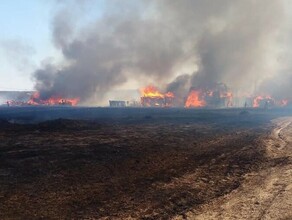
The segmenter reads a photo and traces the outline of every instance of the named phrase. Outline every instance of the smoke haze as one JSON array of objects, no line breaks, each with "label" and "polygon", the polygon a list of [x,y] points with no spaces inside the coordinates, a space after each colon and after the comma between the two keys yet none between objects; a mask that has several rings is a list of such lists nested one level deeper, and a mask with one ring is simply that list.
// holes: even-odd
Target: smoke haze
[{"label": "smoke haze", "polygon": [[[89,0],[71,4],[61,1],[59,10],[52,19],[52,34],[54,46],[61,51],[64,60],[57,64],[47,63],[34,72],[35,86],[43,98],[57,95],[66,98],[78,97],[84,102],[94,99],[98,104],[106,94],[133,79],[139,84],[142,82],[151,83],[182,96],[192,87],[207,86],[221,82],[225,83],[234,90],[252,93],[261,90],[278,95],[291,93],[292,89],[288,80],[292,79],[288,62],[283,62],[279,59],[285,52],[286,43],[280,40],[286,35],[286,18],[284,9],[284,1],[266,0],[224,0],[220,1],[196,0],[183,0],[179,1],[161,0],[127,1],[107,0],[104,11],[100,17],[81,26],[79,20],[86,14],[86,10],[80,10],[77,14],[72,14],[80,4],[87,5],[95,3]],[[272,83],[276,80],[277,84]]]}]

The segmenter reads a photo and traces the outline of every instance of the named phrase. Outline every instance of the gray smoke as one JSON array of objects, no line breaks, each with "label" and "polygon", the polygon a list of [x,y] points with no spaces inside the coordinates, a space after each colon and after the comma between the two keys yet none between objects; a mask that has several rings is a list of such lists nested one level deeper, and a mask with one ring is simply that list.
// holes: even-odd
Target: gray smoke
[{"label": "gray smoke", "polygon": [[5,56],[9,62],[13,64],[17,70],[22,71],[26,70],[30,71],[35,68],[34,65],[33,61],[31,58],[35,53],[35,52],[34,48],[25,42],[24,42],[20,40],[12,39],[14,40],[5,40],[0,42],[0,50],[2,49],[5,54]]},{"label": "gray smoke", "polygon": [[177,102],[173,104],[176,106],[184,106],[185,99],[187,94],[188,94],[189,90],[191,87],[191,76],[187,74],[182,74],[184,75],[177,76],[175,80],[168,84],[166,90],[167,92],[171,92],[175,94],[176,99],[173,101]]},{"label": "gray smoke", "polygon": [[[56,64],[47,64],[35,72],[36,88],[40,92],[42,97],[57,95],[66,98],[79,97],[83,102],[93,97],[100,99],[109,91],[133,78],[139,80],[149,78],[159,86],[167,86],[167,90],[174,92],[181,96],[192,86],[207,86],[219,82],[223,82],[239,90],[250,91],[254,88],[254,83],[260,83],[266,79],[273,76],[278,69],[277,59],[279,46],[278,37],[281,32],[284,18],[283,1],[267,0],[223,0],[219,1],[203,0],[183,0],[179,1],[163,0],[125,1],[107,0],[103,15],[87,25],[80,27],[79,16],[82,20],[81,12],[77,17],[71,13],[72,9],[66,5],[55,15],[52,23],[53,41],[55,45],[62,53],[64,59],[62,63]],[[194,68],[188,75],[183,75],[176,78],[173,82],[169,83],[182,69],[190,64]],[[94,4],[94,1],[81,1],[85,4]]]},{"label": "gray smoke", "polygon": [[280,46],[278,40],[280,34],[282,29],[281,25],[284,19],[283,2],[279,1],[260,1],[249,0],[245,1],[186,1],[182,4],[175,2],[164,1],[164,3],[169,2],[168,9],[168,13],[169,17],[173,17],[178,26],[186,27],[186,35],[191,37],[193,41],[194,49],[193,53],[197,59],[198,71],[193,73],[191,83],[193,87],[211,87],[217,83],[223,82],[234,89],[246,92],[253,92],[256,85],[266,78],[277,72],[277,64],[273,64],[278,60]]},{"label": "gray smoke", "polygon": [[290,48],[292,36],[292,30],[290,26],[286,33],[288,33],[284,38],[283,36],[282,43],[284,40],[285,49],[281,55],[278,59],[280,64],[281,64],[279,74],[276,74],[272,76],[265,78],[261,84],[258,87],[256,92],[261,95],[267,94],[277,99],[286,99],[292,101],[292,88],[291,84],[292,80],[292,65],[291,67],[292,59],[292,53]]},{"label": "gray smoke", "polygon": [[289,73],[282,74],[285,75],[280,77],[279,76],[266,79],[260,86],[260,87],[257,92],[260,95],[269,95],[278,100],[284,99],[291,100],[292,100],[291,88],[292,76],[291,71],[287,72]]},{"label": "gray smoke", "polygon": [[215,83],[219,81],[223,81],[228,84],[237,87],[246,87],[268,74],[265,69],[269,62],[276,58],[278,54],[272,54],[268,47],[276,44],[276,35],[279,30],[279,24],[281,20],[281,9],[278,2],[272,1],[235,1],[235,7],[231,8],[229,13],[226,14],[233,19],[227,20],[219,30],[209,29],[204,33],[198,43],[198,51],[201,60],[199,72],[194,78],[194,84],[198,83]]}]

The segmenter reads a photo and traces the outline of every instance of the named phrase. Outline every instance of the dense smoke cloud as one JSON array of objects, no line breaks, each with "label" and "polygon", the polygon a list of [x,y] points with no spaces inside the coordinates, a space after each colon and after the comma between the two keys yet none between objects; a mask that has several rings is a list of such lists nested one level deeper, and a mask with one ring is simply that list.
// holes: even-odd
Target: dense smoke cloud
[{"label": "dense smoke cloud", "polygon": [[176,95],[176,99],[174,100],[178,103],[174,103],[176,107],[177,106],[183,106],[184,104],[184,100],[187,93],[188,93],[191,86],[191,76],[187,74],[182,74],[175,78],[172,82],[167,85],[166,91],[174,93]]},{"label": "dense smoke cloud", "polygon": [[[67,98],[78,97],[84,102],[94,96],[100,99],[109,91],[133,78],[139,80],[148,78],[180,96],[192,86],[208,86],[222,81],[234,89],[252,92],[255,86],[259,84],[267,78],[273,77],[279,70],[278,56],[280,52],[278,38],[281,32],[284,15],[282,1],[268,0],[263,1],[249,0],[224,0],[220,1],[192,0],[172,1],[168,0],[126,1],[108,0],[102,15],[94,21],[81,27],[77,17],[70,13],[72,5],[66,5],[58,11],[52,22],[53,42],[62,52],[65,61],[57,65],[47,64],[35,72],[36,88],[40,92],[42,97],[57,95]],[[194,69],[185,75],[180,76],[170,83],[186,66]],[[82,1],[83,4],[94,4],[94,1]]]},{"label": "dense smoke cloud", "polygon": [[194,78],[194,83],[214,83],[222,81],[234,87],[240,87],[247,88],[252,84],[276,70],[275,67],[269,65],[278,56],[277,51],[273,51],[275,46],[278,47],[276,38],[279,31],[279,25],[282,18],[280,4],[274,1],[235,1],[234,6],[226,16],[231,18],[227,20],[226,19],[219,30],[209,29],[204,33],[198,43],[198,51],[201,60],[199,73]]},{"label": "dense smoke cloud", "polygon": [[276,98],[277,99],[283,99],[292,100],[292,88],[291,84],[292,80],[292,53],[290,48],[292,36],[292,30],[290,26],[289,25],[289,29],[286,30],[287,35],[281,39],[285,49],[283,49],[283,53],[278,57],[279,63],[282,65],[278,68],[280,69],[279,74],[276,74],[272,76],[265,78],[262,82],[258,87],[256,92],[260,94],[269,94]]}]

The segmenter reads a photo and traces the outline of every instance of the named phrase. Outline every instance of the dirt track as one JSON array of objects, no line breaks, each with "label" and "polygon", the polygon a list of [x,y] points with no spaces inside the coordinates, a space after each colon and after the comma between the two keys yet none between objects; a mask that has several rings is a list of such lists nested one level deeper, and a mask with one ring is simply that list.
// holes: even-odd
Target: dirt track
[{"label": "dirt track", "polygon": [[252,172],[247,174],[241,187],[228,194],[223,197],[213,201],[209,204],[204,205],[203,209],[198,212],[195,210],[186,214],[189,219],[288,219],[292,219],[292,118],[283,118],[274,120],[275,128],[270,135],[262,140],[266,147],[267,158],[271,160],[266,162],[265,168],[258,172]]}]

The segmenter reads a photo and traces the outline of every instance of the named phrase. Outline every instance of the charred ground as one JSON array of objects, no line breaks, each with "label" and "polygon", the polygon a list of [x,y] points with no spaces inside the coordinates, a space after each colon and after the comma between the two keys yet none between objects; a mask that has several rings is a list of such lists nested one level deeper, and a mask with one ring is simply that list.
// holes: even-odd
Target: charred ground
[{"label": "charred ground", "polygon": [[[9,112],[5,109],[0,114],[0,177],[0,219],[75,219],[98,218],[124,218],[129,217],[145,219],[167,219],[197,208],[239,187],[246,173],[259,170],[263,167],[272,165],[266,158],[260,137],[266,135],[272,127],[270,120],[279,116],[280,112],[272,111],[212,110],[156,109],[90,109],[86,108],[74,109],[68,108],[46,109],[16,108]],[[272,163],[284,163],[279,158]],[[69,119],[55,119],[60,116]],[[280,113],[285,115],[289,111]]]}]

